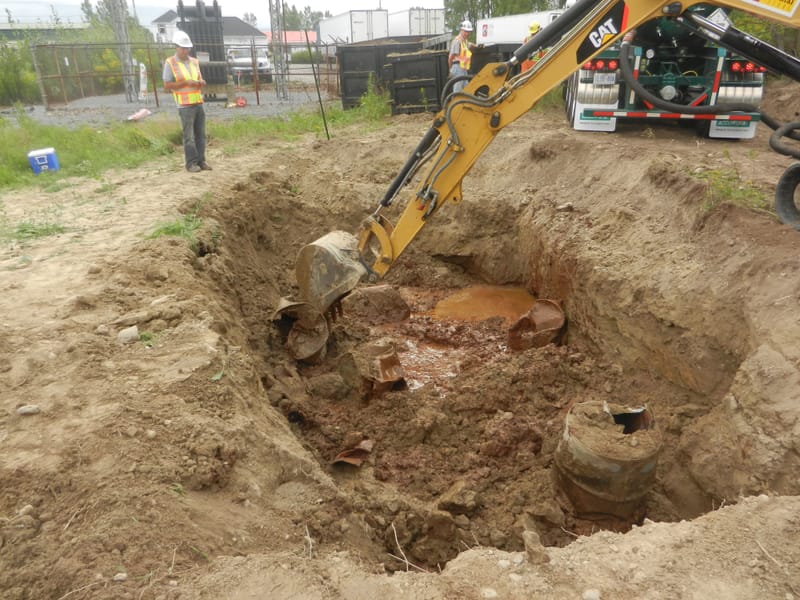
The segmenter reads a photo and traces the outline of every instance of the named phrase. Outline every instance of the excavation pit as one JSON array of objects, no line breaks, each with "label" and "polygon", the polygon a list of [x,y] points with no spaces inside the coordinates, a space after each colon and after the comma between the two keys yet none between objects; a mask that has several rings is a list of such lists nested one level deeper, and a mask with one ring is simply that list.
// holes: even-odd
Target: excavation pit
[{"label": "excavation pit", "polygon": [[[476,544],[521,552],[526,531],[534,531],[546,546],[562,546],[602,528],[623,532],[644,521],[677,521],[702,515],[733,488],[697,458],[719,459],[721,454],[703,438],[706,427],[722,418],[713,411],[734,379],[742,339],[704,327],[697,303],[664,291],[663,273],[648,266],[659,257],[644,234],[636,271],[626,245],[613,252],[587,238],[569,247],[561,242],[570,223],[547,202],[534,211],[529,201],[517,204],[465,203],[420,236],[379,286],[362,285],[342,302],[343,314],[330,324],[330,336],[321,360],[305,361],[284,357],[287,338],[270,323],[252,323],[251,334],[268,339],[263,380],[268,401],[288,420],[295,435],[345,496],[325,506],[323,523],[358,517],[360,524],[359,551],[391,570],[404,569],[403,562],[385,557],[403,552],[412,563],[434,569]],[[645,456],[641,483],[609,500],[598,488],[582,499],[564,488],[564,472],[558,473],[558,449],[571,409],[588,400],[628,407],[647,406],[647,411],[619,410],[608,417],[613,427],[631,441],[646,435],[658,414],[658,461]],[[248,202],[235,204],[238,215],[219,215],[218,222],[245,222],[256,235],[231,262],[250,274],[277,260],[290,273],[293,250],[275,245],[278,230],[294,230],[294,248],[319,237],[321,224],[356,230],[361,214],[350,205],[335,214],[308,207],[298,222],[281,205],[296,199],[284,196],[279,177],[259,180]],[[687,194],[685,180],[664,170],[642,169],[629,202],[661,193],[665,186]],[[379,376],[380,368],[354,359],[359,349],[388,339],[398,361],[403,380]],[[310,534],[327,542],[344,541],[337,529],[317,524]],[[509,344],[509,329],[527,315],[524,344]],[[337,456],[356,449],[360,464],[331,465]],[[285,274],[272,294],[291,295],[295,283]],[[623,264],[641,277],[626,283],[618,277]],[[547,306],[540,331],[532,317],[537,306]],[[488,177],[478,194],[484,197],[497,182]],[[440,247],[465,249],[462,255],[436,253]],[[697,285],[708,286],[712,278],[704,269]],[[370,440],[368,456],[352,444]],[[520,260],[508,260],[509,247],[517,249]],[[658,206],[669,221],[675,208]],[[602,267],[613,258],[616,269]],[[301,236],[308,221],[315,225]]]}]

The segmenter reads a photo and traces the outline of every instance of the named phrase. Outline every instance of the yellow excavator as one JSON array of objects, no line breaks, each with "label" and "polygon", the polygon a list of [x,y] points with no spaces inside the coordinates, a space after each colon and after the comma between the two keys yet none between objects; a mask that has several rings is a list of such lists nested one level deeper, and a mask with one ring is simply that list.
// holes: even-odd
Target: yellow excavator
[{"label": "yellow excavator", "polygon": [[[462,199],[462,180],[499,131],[526,113],[541,98],[597,54],[622,39],[619,75],[655,106],[679,113],[708,110],[716,113],[757,112],[759,108],[745,104],[731,104],[708,107],[673,105],[642,88],[637,90],[628,50],[634,29],[653,19],[668,19],[729,50],[765,66],[768,71],[800,80],[800,60],[725,23],[705,17],[711,8],[739,10],[796,28],[800,25],[799,0],[726,0],[700,3],[657,0],[579,0],[515,52],[507,62],[486,64],[459,93],[447,93],[454,80],[450,80],[443,94],[442,108],[374,211],[364,221],[357,235],[335,230],[301,249],[296,262],[296,277],[302,300],[316,315],[335,311],[339,301],[362,281],[375,282],[384,276],[419,232],[446,204],[458,204]],[[800,216],[793,200],[795,188],[800,181],[800,164],[791,166],[778,185],[776,205],[781,219],[794,226],[800,223]],[[780,137],[800,140],[800,123],[780,124],[763,112],[760,119],[775,130],[769,144],[777,151],[800,159],[800,152]],[[398,199],[407,203],[394,225],[382,213]],[[549,49],[533,68],[520,73],[519,63],[543,48]],[[303,319],[309,331],[320,331],[320,319]]]}]

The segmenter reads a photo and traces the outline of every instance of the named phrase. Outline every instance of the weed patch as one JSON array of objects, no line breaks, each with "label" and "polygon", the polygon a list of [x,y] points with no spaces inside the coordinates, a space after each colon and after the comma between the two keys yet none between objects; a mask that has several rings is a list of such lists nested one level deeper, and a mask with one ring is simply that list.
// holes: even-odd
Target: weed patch
[{"label": "weed patch", "polygon": [[59,221],[60,213],[60,207],[50,207],[35,215],[27,215],[21,220],[15,223],[10,222],[4,211],[0,213],[0,241],[5,242],[15,240],[19,242],[24,242],[63,233],[69,230]]},{"label": "weed patch", "polygon": [[771,198],[767,193],[752,182],[747,180],[743,180],[734,168],[728,169],[714,169],[693,173],[692,176],[704,182],[706,190],[706,199],[703,207],[705,211],[710,211],[723,202],[729,202],[752,210],[772,212],[771,207]]}]

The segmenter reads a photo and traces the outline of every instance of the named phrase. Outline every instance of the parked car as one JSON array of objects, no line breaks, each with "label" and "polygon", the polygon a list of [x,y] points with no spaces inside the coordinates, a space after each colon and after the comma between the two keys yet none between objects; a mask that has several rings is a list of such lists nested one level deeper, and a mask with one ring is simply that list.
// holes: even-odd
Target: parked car
[{"label": "parked car", "polygon": [[259,82],[268,83],[272,83],[272,71],[267,49],[264,47],[234,47],[228,49],[227,53],[229,68],[234,82],[247,81],[253,81],[253,67],[255,62]]}]

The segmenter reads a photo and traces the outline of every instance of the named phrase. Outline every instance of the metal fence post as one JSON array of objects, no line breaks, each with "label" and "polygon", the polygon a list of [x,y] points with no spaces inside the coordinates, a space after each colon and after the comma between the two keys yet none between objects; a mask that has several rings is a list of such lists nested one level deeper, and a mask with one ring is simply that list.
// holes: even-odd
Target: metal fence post
[{"label": "metal fence post", "polygon": [[35,71],[37,82],[44,105],[46,110],[49,110],[49,103],[46,91],[37,59],[37,45],[31,44],[30,48],[31,50],[33,66]]}]

